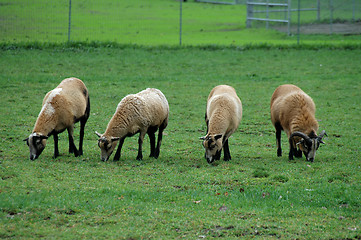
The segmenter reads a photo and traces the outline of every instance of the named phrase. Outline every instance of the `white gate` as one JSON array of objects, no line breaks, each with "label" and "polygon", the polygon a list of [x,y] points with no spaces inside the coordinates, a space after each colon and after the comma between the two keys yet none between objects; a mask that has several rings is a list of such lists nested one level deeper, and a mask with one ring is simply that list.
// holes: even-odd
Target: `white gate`
[{"label": "white gate", "polygon": [[[287,23],[288,29],[288,34],[290,35],[291,13],[291,0],[287,0],[287,2],[283,3],[276,2],[270,3],[269,0],[265,2],[257,2],[253,0],[248,0],[246,4],[247,4],[247,28],[250,28],[252,24],[252,21],[266,21],[266,26],[268,29],[268,23],[271,22],[278,22]],[[286,13],[283,19],[280,19],[270,18],[269,14],[273,12],[284,12]],[[254,13],[266,13],[266,16],[262,18],[258,17],[254,17]],[[266,9],[264,10],[255,10],[254,8],[259,6]]]}]

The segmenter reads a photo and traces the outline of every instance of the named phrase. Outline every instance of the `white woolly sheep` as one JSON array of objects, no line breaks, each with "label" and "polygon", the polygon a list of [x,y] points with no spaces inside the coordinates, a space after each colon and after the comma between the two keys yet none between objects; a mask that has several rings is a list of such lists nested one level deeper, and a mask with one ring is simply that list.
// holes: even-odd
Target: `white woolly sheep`
[{"label": "white woolly sheep", "polygon": [[206,136],[199,138],[203,140],[203,146],[205,149],[205,157],[208,163],[212,163],[214,160],[220,160],[222,148],[224,149],[224,161],[232,160],[229,149],[228,138],[235,132],[238,127],[242,117],[242,104],[233,87],[226,85],[220,85],[213,88],[208,97],[205,118],[207,128],[207,132]]},{"label": "white woolly sheep", "polygon": [[315,157],[316,151],[319,147],[320,143],[325,143],[321,140],[326,134],[324,130],[318,137],[316,133],[319,127],[315,115],[316,107],[311,97],[310,97],[297,86],[289,84],[285,84],[278,87],[274,92],[271,99],[270,110],[271,108],[271,120],[276,130],[277,156],[282,156],[281,141],[281,131],[284,130],[288,137],[290,146],[289,159],[292,160],[294,156],[298,158],[302,157],[302,151],[304,154],[307,161],[313,161]]},{"label": "white woolly sheep", "polygon": [[[106,130],[104,134],[95,133],[99,138],[98,145],[101,150],[101,161],[107,161],[115,148],[119,140],[119,145],[113,160],[118,161],[121,154],[121,149],[125,139],[140,132],[138,142],[139,146],[138,151],[137,160],[142,160],[142,146],[145,134],[148,134],[150,141],[150,157],[158,158],[162,139],[163,131],[168,126],[169,108],[168,101],[164,95],[160,90],[152,88],[148,88],[136,94],[129,94],[121,100],[112,118],[109,122]],[[155,148],[155,133],[159,128],[157,145]]]},{"label": "white woolly sheep", "polygon": [[[54,158],[59,157],[58,142],[58,134],[67,129],[69,140],[69,153],[73,153],[76,157],[83,154],[83,144],[84,130],[90,111],[90,103],[88,91],[84,83],[80,79],[74,78],[66,78],[56,88],[46,94],[43,100],[42,108],[39,114],[32,132],[28,138],[24,139],[29,147],[30,153],[30,159],[34,160],[38,158],[46,146],[46,142],[49,136],[53,135],[54,141]],[[73,135],[74,124],[78,122],[80,120],[80,133],[79,150],[75,147]]]}]

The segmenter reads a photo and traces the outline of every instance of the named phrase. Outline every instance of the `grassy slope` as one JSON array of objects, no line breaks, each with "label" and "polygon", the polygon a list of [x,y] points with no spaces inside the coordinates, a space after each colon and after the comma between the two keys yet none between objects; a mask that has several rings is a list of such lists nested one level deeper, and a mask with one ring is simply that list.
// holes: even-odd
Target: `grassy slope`
[{"label": "grassy slope", "polygon": [[[0,55],[0,159],[0,238],[40,237],[51,238],[192,238],[205,237],[246,238],[322,239],[361,238],[360,216],[360,155],[359,150],[360,134],[360,70],[358,64],[361,50],[349,51],[253,50],[249,51],[184,49],[175,50],[131,48],[119,49],[68,49],[57,48],[45,50],[22,50],[2,51]],[[165,93],[170,104],[170,124],[166,130],[160,158],[156,160],[145,157],[142,163],[135,160],[137,148],[137,138],[126,139],[120,162],[100,162],[94,131],[103,132],[121,97],[139,91],[146,87],[157,87]],[[30,133],[39,111],[42,99],[46,92],[56,86],[60,80],[69,76],[77,76],[85,81],[91,93],[91,115],[86,129],[84,157],[75,158],[66,153],[66,132],[60,135],[60,158],[52,159],[53,145],[52,138],[39,160],[32,162],[28,159],[28,149],[22,140]],[[274,131],[269,119],[269,100],[274,88],[283,83],[296,83],[314,98],[321,130],[325,129],[329,135],[325,146],[319,149],[315,162],[311,164],[302,159],[287,161],[287,141],[283,141],[284,157],[278,158],[276,154]],[[230,140],[231,162],[218,161],[214,166],[206,164],[198,137],[204,135],[205,127],[203,117],[207,95],[213,86],[224,83],[234,86],[243,102],[244,116],[239,129]],[[150,153],[147,141],[144,147],[144,156]]]},{"label": "grassy slope", "polygon": [[[92,0],[82,1],[73,1],[72,8],[72,24],[71,41],[114,41],[120,43],[147,45],[179,45],[179,3],[173,0],[131,1],[116,1],[106,0],[102,1]],[[225,45],[237,45],[266,43],[273,44],[294,44],[297,40],[295,36],[290,36],[271,30],[245,28],[246,16],[246,5],[225,5],[203,4],[189,1],[183,4],[183,32],[182,39],[184,45],[218,44]],[[0,22],[1,42],[31,42],[35,41],[46,42],[66,42],[68,30],[68,1],[53,1],[49,5],[48,1],[42,0],[29,1],[25,0],[18,0],[10,2],[5,0],[0,0],[1,17]],[[302,36],[300,41],[306,44],[323,44],[327,43],[340,44],[354,44],[360,42],[360,36],[319,35],[315,36]],[[305,14],[305,20],[309,18]]]}]

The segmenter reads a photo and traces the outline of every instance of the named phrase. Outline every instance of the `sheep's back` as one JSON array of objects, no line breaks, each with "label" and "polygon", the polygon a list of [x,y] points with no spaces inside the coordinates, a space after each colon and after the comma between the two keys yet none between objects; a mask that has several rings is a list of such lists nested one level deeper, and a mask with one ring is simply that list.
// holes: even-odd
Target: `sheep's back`
[{"label": "sheep's back", "polygon": [[225,132],[225,138],[228,138],[238,127],[242,117],[242,107],[240,99],[226,93],[221,94],[212,96],[207,103],[207,117],[209,120],[209,132],[214,133],[218,133]]},{"label": "sheep's back", "polygon": [[51,125],[56,131],[60,131],[68,127],[84,115],[86,109],[88,93],[86,88],[84,84],[81,80],[75,78],[71,78],[63,80],[55,89],[48,92],[44,98],[42,108],[40,112],[34,127],[33,132],[43,131],[44,127],[49,128]]},{"label": "sheep's back", "polygon": [[[300,93],[304,93],[300,88],[294,85],[290,84],[285,84],[276,88],[271,98],[270,106],[271,112],[271,120],[273,124],[280,123],[281,119],[285,118],[284,117],[283,115],[291,110],[291,106],[296,107],[293,105],[297,105],[297,103],[293,104],[289,103],[293,98],[294,94]],[[288,123],[283,123],[288,126],[290,124]]]},{"label": "sheep's back", "polygon": [[146,90],[139,92],[139,96],[143,97],[146,104],[147,112],[148,110],[148,115],[151,119],[151,125],[157,125],[159,126],[164,120],[168,120],[169,112],[169,105],[167,100],[163,93],[160,90],[152,88],[147,88]]},{"label": "sheep's back", "polygon": [[88,91],[85,85],[80,79],[74,78],[68,78],[66,79],[65,79],[59,84],[57,88],[62,88],[62,90],[59,95],[59,98],[63,98],[62,103],[66,110],[70,111],[70,115],[71,113],[77,119],[83,116],[86,110],[86,108],[88,100]]},{"label": "sheep's back", "polygon": [[317,122],[314,117],[315,113],[315,105],[312,99],[307,94],[302,91],[296,91],[288,93],[284,96],[280,96],[276,99],[274,101],[271,107],[271,119],[274,124],[279,122],[286,132],[291,131],[291,125],[298,128],[297,130],[300,131],[307,128],[307,126],[313,126],[317,130],[318,126]]},{"label": "sheep's back", "polygon": [[[168,120],[169,108],[168,103],[163,94],[160,94],[156,91],[150,91],[144,90],[137,94],[131,94],[124,97],[118,105],[115,115],[109,124],[110,125],[116,124],[111,122],[115,122],[120,123],[126,127],[131,127],[136,126],[141,127],[158,126],[163,122]],[[139,130],[138,128],[136,129],[128,130],[132,132]]]},{"label": "sheep's back", "polygon": [[290,84],[285,84],[276,88],[276,89],[273,94],[271,98],[271,108],[275,101],[293,92],[303,92],[300,88],[294,85]]},{"label": "sheep's back", "polygon": [[208,97],[207,104],[207,116],[210,117],[215,109],[220,109],[224,108],[235,117],[236,115],[239,120],[242,116],[242,105],[241,101],[236,93],[235,89],[233,87],[226,85],[218,85],[212,89]]}]

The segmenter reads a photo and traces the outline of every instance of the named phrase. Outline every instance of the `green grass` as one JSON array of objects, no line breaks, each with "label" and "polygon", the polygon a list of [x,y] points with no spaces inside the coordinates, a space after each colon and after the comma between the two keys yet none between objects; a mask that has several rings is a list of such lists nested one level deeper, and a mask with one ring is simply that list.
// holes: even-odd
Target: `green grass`
[{"label": "green grass", "polygon": [[[175,46],[179,44],[179,2],[172,0],[156,0],[148,1],[144,0],[132,1],[121,0],[117,1],[107,0],[99,1],[93,0],[85,1],[72,1],[72,10],[71,41],[80,41],[85,42],[100,41],[115,42],[123,44],[134,44],[150,46],[167,45]],[[187,46],[192,45],[207,45],[214,44],[227,46],[231,45],[236,46],[248,44],[295,44],[297,40],[296,36],[289,36],[274,30],[265,30],[264,27],[247,29],[245,25],[246,21],[246,5],[220,5],[199,3],[189,1],[182,4],[183,10],[182,44]],[[0,0],[0,42],[55,42],[62,43],[68,41],[68,0],[49,2],[45,0],[16,0],[12,1]],[[301,35],[301,44],[360,44],[361,35],[351,35],[347,36],[341,35]],[[303,12],[303,20],[308,22],[315,17],[316,12]],[[294,12],[292,19],[297,19]]]},{"label": "green grass", "polygon": [[[220,237],[226,239],[361,239],[360,158],[360,108],[361,72],[359,66],[360,49],[348,50],[253,49],[245,51],[235,48],[196,48],[90,47],[76,47],[56,46],[42,49],[2,48],[0,55],[0,238],[45,238],[78,239],[82,238],[151,239],[170,239],[181,238],[192,239]],[[170,103],[170,121],[165,133],[159,159],[149,159],[149,142],[147,137],[144,147],[144,161],[135,161],[137,151],[137,137],[125,139],[122,156],[119,162],[101,162],[95,131],[103,132],[118,103],[127,94],[137,92],[147,87],[156,87],[163,91]],[[87,124],[84,145],[84,156],[76,158],[67,153],[67,133],[60,134],[60,157],[52,160],[53,142],[52,137],[39,159],[30,162],[27,146],[22,140],[29,135],[39,112],[44,95],[64,78],[75,75],[85,82],[90,92],[91,102],[91,115]],[[269,101],[274,89],[285,82],[298,85],[314,99],[321,130],[326,130],[329,136],[318,152],[314,163],[307,163],[304,158],[291,161],[287,159],[288,145],[283,133],[284,157],[276,157],[275,137],[269,114]],[[234,86],[243,103],[243,118],[238,131],[229,139],[232,158],[230,162],[219,161],[212,165],[207,164],[199,138],[205,134],[204,112],[206,100],[210,90],[217,84],[228,84]],[[77,124],[75,140],[77,144],[79,128]]]}]

